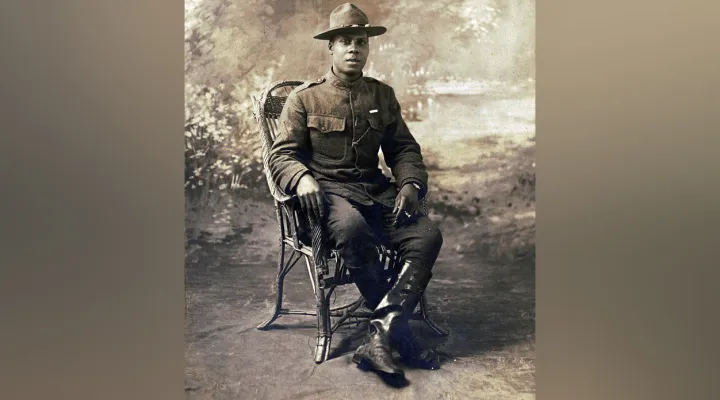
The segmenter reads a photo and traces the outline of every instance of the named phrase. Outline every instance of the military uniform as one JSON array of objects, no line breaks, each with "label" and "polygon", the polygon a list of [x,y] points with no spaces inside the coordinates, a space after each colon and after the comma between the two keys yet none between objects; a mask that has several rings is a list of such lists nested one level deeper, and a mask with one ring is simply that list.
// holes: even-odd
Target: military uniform
[{"label": "military uniform", "polygon": [[[278,123],[279,133],[269,153],[268,166],[272,178],[285,193],[294,193],[301,178],[306,174],[312,175],[326,196],[324,224],[331,244],[340,252],[369,308],[373,310],[370,324],[372,328],[353,356],[353,362],[369,364],[375,370],[393,374],[404,374],[391,357],[391,349],[396,349],[407,363],[423,368],[438,369],[437,355],[420,347],[414,339],[409,326],[409,316],[417,305],[432,276],[431,272],[443,242],[442,236],[436,224],[426,216],[416,216],[395,227],[393,211],[399,189],[410,183],[418,188],[419,196],[426,195],[428,177],[419,146],[402,118],[399,104],[391,87],[372,78],[362,76],[352,82],[342,81],[331,69],[324,77],[297,87],[288,97]],[[346,3],[333,10],[330,16],[330,28],[314,36],[315,40],[328,40],[341,32],[365,32],[368,37],[380,35],[386,31],[386,27],[370,25],[367,16],[353,4]],[[392,287],[377,276],[378,262],[375,247],[379,242],[389,244],[397,251],[403,262],[398,278]],[[397,184],[392,184],[379,168],[378,152],[380,148]]]},{"label": "military uniform", "polygon": [[[432,267],[443,239],[434,223],[424,215],[397,229],[393,225],[392,211],[398,191],[405,184],[416,184],[422,197],[426,192],[428,177],[419,146],[401,117],[400,106],[391,87],[373,78],[362,77],[351,83],[339,79],[331,70],[323,78],[301,85],[289,95],[279,121],[279,134],[270,152],[269,163],[271,176],[286,193],[293,193],[301,177],[310,172],[328,197],[326,227],[329,238],[340,252],[350,268],[361,268],[372,262],[377,242],[385,242],[396,247],[402,258]],[[398,184],[394,184],[381,172],[378,155],[380,148]]]},{"label": "military uniform", "polygon": [[293,192],[301,176],[310,171],[324,191],[342,196],[358,203],[369,205],[375,202],[393,207],[397,190],[379,168],[378,151],[381,147],[387,163],[391,169],[399,187],[407,183],[415,183],[421,188],[421,196],[426,192],[428,176],[423,163],[419,145],[409,131],[400,114],[400,107],[391,87],[373,78],[363,77],[352,83],[345,82],[336,77],[331,69],[324,77],[300,86],[289,95],[280,119],[280,132],[270,154],[272,177],[287,194]]}]

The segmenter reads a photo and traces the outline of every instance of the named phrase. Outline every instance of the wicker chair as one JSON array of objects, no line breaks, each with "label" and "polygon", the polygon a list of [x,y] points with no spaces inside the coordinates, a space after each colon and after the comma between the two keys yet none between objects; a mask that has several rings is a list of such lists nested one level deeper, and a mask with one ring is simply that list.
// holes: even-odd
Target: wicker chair
[{"label": "wicker chair", "polygon": [[[268,154],[278,132],[278,120],[288,95],[294,88],[304,83],[300,80],[286,80],[272,83],[264,91],[259,99],[253,99],[254,107],[254,116],[259,125],[263,148],[263,160],[268,186],[273,197],[280,231],[280,249],[276,287],[276,304],[271,316],[256,328],[263,330],[268,329],[273,322],[282,315],[305,315],[317,317],[317,338],[314,359],[319,364],[327,360],[330,348],[332,335],[341,326],[369,319],[371,312],[366,308],[361,307],[364,301],[362,297],[352,303],[331,307],[331,295],[339,286],[353,283],[346,266],[336,250],[328,248],[321,224],[316,223],[303,212],[296,197],[284,193],[271,179],[268,169]],[[302,257],[305,261],[311,286],[316,299],[315,311],[283,309],[283,283],[285,277]],[[378,256],[384,268],[384,277],[390,281],[397,279],[398,270],[401,264],[397,253],[384,245],[378,247]],[[435,324],[428,315],[426,300],[424,294],[412,318],[424,321],[433,331],[442,336],[447,336],[447,332]],[[427,214],[426,200],[422,198],[420,212]]]}]

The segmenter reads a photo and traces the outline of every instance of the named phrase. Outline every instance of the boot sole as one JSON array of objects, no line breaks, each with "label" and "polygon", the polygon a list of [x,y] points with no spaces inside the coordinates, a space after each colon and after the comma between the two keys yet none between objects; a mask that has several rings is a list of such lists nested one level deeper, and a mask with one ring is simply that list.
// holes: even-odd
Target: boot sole
[{"label": "boot sole", "polygon": [[387,374],[402,377],[404,377],[404,371],[400,370],[390,371],[380,368],[370,360],[363,356],[358,354],[354,354],[352,358],[352,362],[353,362],[363,369],[367,370],[368,369]]}]

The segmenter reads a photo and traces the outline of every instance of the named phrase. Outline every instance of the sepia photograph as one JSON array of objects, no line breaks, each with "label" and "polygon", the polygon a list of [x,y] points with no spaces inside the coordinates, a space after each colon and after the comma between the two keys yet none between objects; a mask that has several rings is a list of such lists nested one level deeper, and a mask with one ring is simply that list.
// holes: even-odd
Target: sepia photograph
[{"label": "sepia photograph", "polygon": [[356,1],[288,0],[185,0],[185,168],[185,392],[188,399],[535,399],[535,276],[536,156],[535,117],[535,0]]},{"label": "sepia photograph", "polygon": [[717,137],[720,52],[711,52],[720,2],[697,1],[688,7],[672,2],[547,2],[538,7],[536,0],[263,0],[103,1],[81,0],[70,2],[3,2],[3,73],[4,195],[2,379],[3,399],[192,400],[704,400],[718,397],[717,323],[719,208]]}]

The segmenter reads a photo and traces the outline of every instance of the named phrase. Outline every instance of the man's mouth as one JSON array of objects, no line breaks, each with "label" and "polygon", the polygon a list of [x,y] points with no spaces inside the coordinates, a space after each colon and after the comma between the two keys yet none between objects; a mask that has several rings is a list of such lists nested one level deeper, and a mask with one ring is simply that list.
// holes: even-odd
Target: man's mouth
[{"label": "man's mouth", "polygon": [[349,63],[358,63],[362,62],[358,59],[347,59],[349,60],[345,60]]}]

